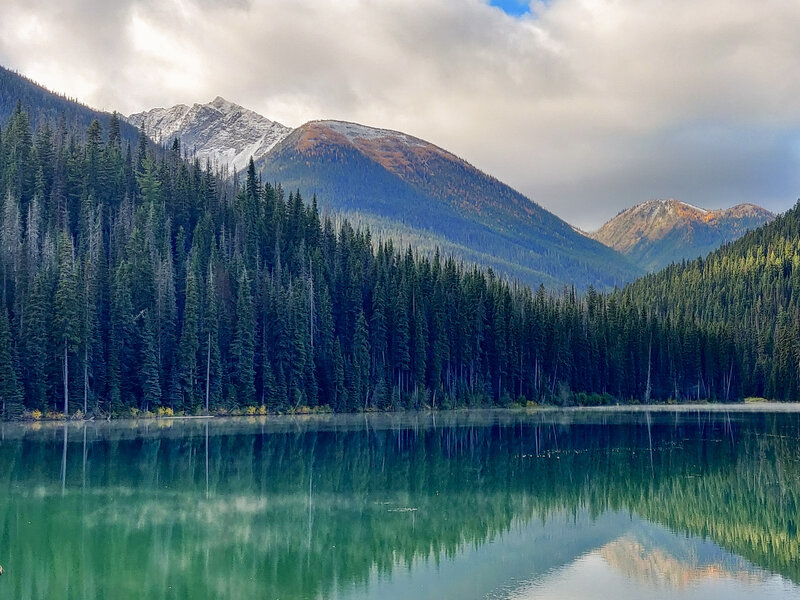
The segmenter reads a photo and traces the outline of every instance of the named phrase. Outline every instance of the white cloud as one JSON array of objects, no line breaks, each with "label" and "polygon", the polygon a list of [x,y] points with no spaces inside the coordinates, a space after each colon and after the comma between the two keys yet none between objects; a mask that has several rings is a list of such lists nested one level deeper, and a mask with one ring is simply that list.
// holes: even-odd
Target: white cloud
[{"label": "white cloud", "polygon": [[218,94],[292,126],[314,118],[339,118],[407,131],[452,150],[579,226],[593,227],[625,206],[656,196],[673,196],[709,208],[749,200],[777,210],[786,209],[800,190],[797,148],[800,143],[800,79],[796,76],[800,51],[800,4],[783,0],[556,0],[532,3],[533,13],[517,20],[479,0],[239,0],[223,3],[206,0],[62,0],[56,8],[46,0],[5,0],[0,8],[0,61],[51,87],[99,107],[129,112],[177,103],[206,102]]}]

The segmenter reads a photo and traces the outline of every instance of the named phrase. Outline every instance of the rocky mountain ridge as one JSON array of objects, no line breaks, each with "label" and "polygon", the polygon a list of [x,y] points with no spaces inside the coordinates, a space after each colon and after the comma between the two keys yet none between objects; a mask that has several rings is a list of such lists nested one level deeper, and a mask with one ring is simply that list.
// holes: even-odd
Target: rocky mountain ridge
[{"label": "rocky mountain ridge", "polygon": [[672,262],[703,256],[724,244],[739,238],[745,233],[774,219],[774,214],[754,204],[742,204],[726,209],[707,210],[675,199],[654,199],[634,206],[621,212],[598,230],[587,235],[627,256],[636,264],[648,271],[656,270]]}]

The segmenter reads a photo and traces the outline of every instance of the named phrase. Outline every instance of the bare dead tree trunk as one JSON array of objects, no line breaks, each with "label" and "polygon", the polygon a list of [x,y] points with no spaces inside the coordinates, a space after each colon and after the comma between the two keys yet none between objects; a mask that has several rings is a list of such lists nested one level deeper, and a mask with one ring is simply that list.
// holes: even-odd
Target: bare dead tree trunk
[{"label": "bare dead tree trunk", "polygon": [[208,337],[207,359],[206,380],[205,407],[206,414],[210,413],[209,412],[210,396],[210,369],[211,347],[211,332],[209,332]]},{"label": "bare dead tree trunk", "polygon": [[649,343],[648,358],[648,366],[646,386],[645,393],[645,404],[648,404],[650,402],[651,390],[651,377],[652,355],[652,336]]},{"label": "bare dead tree trunk", "polygon": [[84,418],[87,413],[88,409],[88,394],[89,390],[88,375],[88,343],[84,349],[84,410],[83,408]]},{"label": "bare dead tree trunk", "polygon": [[[726,392],[725,397],[727,403],[729,401],[730,389],[732,381],[733,365],[733,360],[732,358],[730,367],[729,374],[726,384]],[[800,369],[800,364],[799,367]]]},{"label": "bare dead tree trunk", "polygon": [[69,414],[68,403],[69,392],[68,383],[68,346],[66,338],[64,341],[63,367],[64,401],[64,414],[67,415]]}]

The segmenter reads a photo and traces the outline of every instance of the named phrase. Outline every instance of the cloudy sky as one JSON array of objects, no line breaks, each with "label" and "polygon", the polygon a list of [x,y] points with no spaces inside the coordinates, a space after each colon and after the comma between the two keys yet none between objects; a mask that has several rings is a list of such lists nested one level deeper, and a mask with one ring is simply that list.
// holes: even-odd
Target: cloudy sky
[{"label": "cloudy sky", "polygon": [[535,0],[309,0],[1,0],[0,5],[0,63],[93,106],[127,113],[178,103],[208,102],[218,94],[292,127],[315,118],[336,118],[404,131],[441,145],[508,183],[567,220],[583,228],[594,228],[623,208],[654,197],[672,197],[710,208],[751,201],[776,211],[789,209],[800,192],[800,1],[785,0]]}]

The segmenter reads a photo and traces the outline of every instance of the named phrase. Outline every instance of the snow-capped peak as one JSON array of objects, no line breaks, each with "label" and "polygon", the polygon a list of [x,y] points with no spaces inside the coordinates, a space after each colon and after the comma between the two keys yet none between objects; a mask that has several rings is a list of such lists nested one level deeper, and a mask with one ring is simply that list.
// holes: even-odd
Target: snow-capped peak
[{"label": "snow-capped peak", "polygon": [[190,106],[179,104],[169,108],[159,108],[131,115],[127,119],[133,126],[144,127],[145,132],[157,142],[166,143],[177,136],[180,140],[183,148],[202,162],[208,160],[219,165],[227,165],[236,171],[245,168],[250,158],[258,159],[291,133],[292,129],[218,96],[208,104],[194,104]]},{"label": "snow-capped peak", "polygon": [[209,103],[212,106],[222,111],[226,112],[230,112],[233,110],[248,110],[229,101],[220,96],[216,96],[214,100]]},{"label": "snow-capped peak", "polygon": [[400,140],[410,145],[426,145],[423,141],[406,134],[396,131],[371,127],[355,123],[335,120],[315,121],[315,123],[325,126],[331,130],[344,136],[351,142],[358,140],[373,140],[390,138]]},{"label": "snow-capped peak", "polygon": [[687,209],[702,214],[706,214],[710,211],[706,209],[698,207],[682,201],[672,198],[664,199],[659,198],[646,201],[627,210],[635,212],[653,213],[657,211],[669,211],[679,209]]}]

